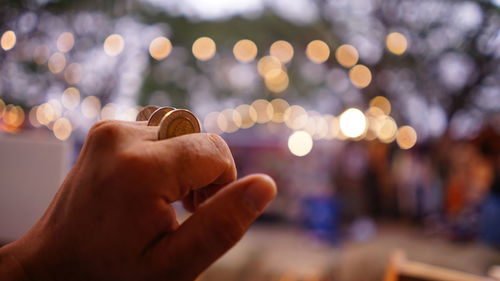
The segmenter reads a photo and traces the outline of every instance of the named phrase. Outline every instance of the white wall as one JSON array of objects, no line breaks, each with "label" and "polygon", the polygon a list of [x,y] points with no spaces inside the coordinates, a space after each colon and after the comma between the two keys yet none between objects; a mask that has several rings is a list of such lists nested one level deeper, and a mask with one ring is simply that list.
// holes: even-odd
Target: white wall
[{"label": "white wall", "polygon": [[63,142],[58,140],[46,130],[31,130],[12,135],[0,133],[0,241],[7,242],[18,238],[34,224],[46,209],[69,169],[72,145],[69,141]]}]

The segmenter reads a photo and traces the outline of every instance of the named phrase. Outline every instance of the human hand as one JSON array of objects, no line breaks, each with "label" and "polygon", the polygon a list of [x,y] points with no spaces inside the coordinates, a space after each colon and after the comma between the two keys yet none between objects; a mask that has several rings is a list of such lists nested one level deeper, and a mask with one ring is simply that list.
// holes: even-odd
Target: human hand
[{"label": "human hand", "polygon": [[[264,175],[253,175],[236,181],[236,170],[231,153],[225,142],[218,135],[204,134],[191,134],[156,142],[158,128],[146,126],[143,122],[102,121],[96,124],[90,131],[78,159],[43,216],[33,228],[19,240],[0,248],[0,276],[10,273],[11,280],[137,280],[194,280],[198,275],[236,243],[276,194],[276,188],[272,179]],[[179,200],[193,213],[185,222],[179,225],[172,203]]]}]

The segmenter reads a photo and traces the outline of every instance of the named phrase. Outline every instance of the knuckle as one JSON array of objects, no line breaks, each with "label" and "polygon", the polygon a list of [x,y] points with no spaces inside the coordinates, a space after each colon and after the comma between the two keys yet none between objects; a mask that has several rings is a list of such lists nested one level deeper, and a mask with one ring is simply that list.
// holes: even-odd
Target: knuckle
[{"label": "knuckle", "polygon": [[103,144],[107,144],[112,143],[119,137],[120,133],[120,127],[119,123],[109,120],[103,120],[105,121],[100,121],[93,125],[88,134],[88,141],[94,143]]},{"label": "knuckle", "polygon": [[229,147],[225,141],[219,135],[213,134],[208,134],[208,138],[212,143],[215,148],[219,153],[222,157],[220,159],[225,168],[228,169],[234,170],[234,176],[236,179],[235,167],[233,157]]}]

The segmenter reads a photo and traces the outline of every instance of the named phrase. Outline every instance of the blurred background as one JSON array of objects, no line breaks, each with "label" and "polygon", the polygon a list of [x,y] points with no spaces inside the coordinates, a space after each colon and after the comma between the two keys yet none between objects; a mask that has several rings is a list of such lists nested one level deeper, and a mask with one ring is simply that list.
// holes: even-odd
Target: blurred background
[{"label": "blurred background", "polygon": [[[256,172],[266,172],[276,179],[280,191],[277,199],[239,244],[204,275],[200,280],[388,280],[392,260],[405,254],[409,259],[467,274],[499,276],[500,242],[500,0],[453,1],[369,0],[185,0],[70,1],[58,0],[6,1],[0,9],[0,238],[4,243],[19,237],[42,214],[78,154],[88,130],[98,119],[134,120],[141,107],[149,104],[190,109],[198,116],[205,132],[220,134],[230,145],[241,176]],[[410,279],[415,280],[459,280],[452,279]]]}]

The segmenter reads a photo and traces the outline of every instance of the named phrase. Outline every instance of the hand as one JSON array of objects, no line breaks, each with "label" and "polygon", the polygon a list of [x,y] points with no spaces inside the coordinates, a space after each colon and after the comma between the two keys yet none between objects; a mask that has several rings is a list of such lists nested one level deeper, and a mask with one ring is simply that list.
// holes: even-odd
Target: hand
[{"label": "hand", "polygon": [[[236,170],[231,153],[225,142],[218,135],[204,134],[193,134],[160,141],[156,140],[157,127],[148,127],[142,122],[103,121],[96,124],[90,131],[78,159],[47,210],[37,224],[22,238],[0,249],[0,279],[5,280],[1,273],[10,272],[11,280],[20,280],[24,278],[32,280],[194,280],[198,275],[236,243],[276,194],[276,188],[272,179],[264,175],[253,175],[236,181]],[[180,200],[188,210],[195,212],[180,226],[171,203]]]}]

